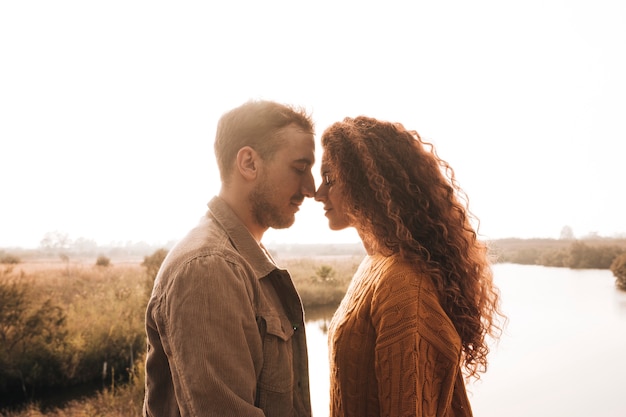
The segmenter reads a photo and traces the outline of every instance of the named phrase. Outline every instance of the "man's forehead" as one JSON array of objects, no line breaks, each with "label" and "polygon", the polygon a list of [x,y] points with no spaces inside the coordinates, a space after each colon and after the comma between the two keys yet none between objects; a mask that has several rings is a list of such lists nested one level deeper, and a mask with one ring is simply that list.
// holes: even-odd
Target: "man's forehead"
[{"label": "man's forehead", "polygon": [[300,139],[296,140],[290,140],[282,147],[278,150],[278,154],[282,154],[281,158],[285,158],[293,163],[305,163],[309,165],[314,165],[315,159],[314,144],[307,144],[305,140]]},{"label": "man's forehead", "polygon": [[295,149],[298,148],[304,151],[309,152],[314,152],[315,144],[314,135],[310,133],[302,131],[294,131],[286,133],[283,137],[283,141],[286,146],[287,147]]}]

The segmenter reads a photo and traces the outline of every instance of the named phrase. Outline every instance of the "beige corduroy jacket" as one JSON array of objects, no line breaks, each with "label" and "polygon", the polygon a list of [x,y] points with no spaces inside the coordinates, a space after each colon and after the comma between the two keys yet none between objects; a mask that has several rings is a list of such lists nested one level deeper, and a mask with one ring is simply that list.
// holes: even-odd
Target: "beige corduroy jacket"
[{"label": "beige corduroy jacket", "polygon": [[216,196],[209,204],[208,212],[185,238],[170,251],[157,276],[146,314],[146,327],[148,342],[146,366],[146,394],[144,404],[144,416],[248,416],[269,417],[288,416],[307,417],[311,415],[307,350],[302,305],[288,272],[277,268],[264,248],[258,244],[224,201]]}]

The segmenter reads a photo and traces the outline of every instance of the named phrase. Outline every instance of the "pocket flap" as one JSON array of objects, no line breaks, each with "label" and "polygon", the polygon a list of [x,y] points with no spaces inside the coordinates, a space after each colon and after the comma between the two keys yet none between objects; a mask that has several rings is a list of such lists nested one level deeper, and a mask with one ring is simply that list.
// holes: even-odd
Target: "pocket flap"
[{"label": "pocket flap", "polygon": [[291,325],[285,325],[286,321],[281,320],[281,318],[277,316],[268,316],[264,317],[266,322],[267,328],[267,333],[271,334],[280,338],[285,341],[289,340],[293,335],[294,331]]}]

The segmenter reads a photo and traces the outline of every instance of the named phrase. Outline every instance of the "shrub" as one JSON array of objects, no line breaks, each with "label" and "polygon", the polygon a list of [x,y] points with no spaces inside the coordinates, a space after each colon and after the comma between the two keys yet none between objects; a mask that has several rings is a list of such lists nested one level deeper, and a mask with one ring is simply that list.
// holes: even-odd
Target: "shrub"
[{"label": "shrub", "polygon": [[168,253],[167,249],[162,248],[157,250],[150,255],[144,257],[144,260],[141,265],[146,268],[146,273],[148,274],[150,290],[153,284],[160,267]]},{"label": "shrub", "polygon": [[613,273],[616,278],[616,286],[621,290],[626,291],[626,253],[622,253],[621,255],[617,256],[611,264],[610,269]]},{"label": "shrub", "polygon": [[290,258],[280,260],[281,267],[286,268],[290,273],[304,305],[305,309],[322,306],[338,305],[345,293],[351,279],[361,260],[362,256],[338,256],[332,257]]},{"label": "shrub", "polygon": [[48,297],[42,300],[34,296],[32,284],[25,282],[21,276],[20,280],[5,273],[0,276],[0,352],[0,388],[11,387],[17,384],[21,386],[24,399],[28,398],[28,388],[39,385],[42,380],[52,383],[59,383],[62,379],[62,361],[56,353],[66,350],[66,316],[63,310]]},{"label": "shrub", "polygon": [[0,271],[0,405],[8,398],[19,401],[47,387],[71,385],[102,380],[123,382],[132,377],[134,363],[145,351],[145,332],[144,328],[145,294],[143,290],[145,275],[139,265],[123,266],[112,266],[105,268],[76,268],[71,277],[64,273],[65,265],[57,264],[50,268],[34,269],[28,275],[21,270],[18,274],[7,268]]},{"label": "shrub", "polygon": [[588,244],[582,241],[576,241],[569,247],[569,260],[566,266],[575,269],[591,268],[600,269],[610,269],[610,267],[615,258],[624,250],[622,248],[616,245]]},{"label": "shrub", "polygon": [[127,383],[116,386],[108,386],[93,396],[72,400],[64,404],[62,408],[52,407],[43,407],[36,403],[28,403],[22,409],[10,410],[0,410],[0,416],[9,417],[64,417],[101,416],[132,417],[141,415],[144,395],[144,369],[145,355],[141,355],[136,361],[134,369]]},{"label": "shrub", "polygon": [[157,250],[148,256],[144,256],[144,260],[141,265],[146,269],[147,278],[145,282],[144,292],[148,300],[152,292],[155,280],[161,265],[168,253],[167,249],[162,248]]},{"label": "shrub", "polygon": [[321,265],[315,272],[316,276],[319,277],[320,282],[321,281],[331,281],[334,279],[335,275],[335,271],[331,266],[327,265]]},{"label": "shrub", "polygon": [[111,261],[110,258],[107,257],[103,255],[99,255],[96,261],[96,266],[99,266],[106,267],[110,266]]},{"label": "shrub", "polygon": [[21,261],[21,259],[15,255],[3,253],[1,254],[0,255],[0,263],[3,264],[19,264]]}]

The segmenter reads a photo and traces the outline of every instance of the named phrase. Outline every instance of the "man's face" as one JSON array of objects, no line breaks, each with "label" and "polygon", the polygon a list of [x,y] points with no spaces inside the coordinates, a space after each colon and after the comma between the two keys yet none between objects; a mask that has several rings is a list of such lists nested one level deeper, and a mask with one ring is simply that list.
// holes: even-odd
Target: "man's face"
[{"label": "man's face", "polygon": [[315,185],[312,173],[312,167],[315,158],[314,154],[315,146],[313,135],[305,132],[295,125],[291,125],[281,130],[284,140],[284,144],[269,161],[264,161],[256,186],[249,196],[253,212],[253,216],[257,224],[265,228],[271,227],[277,229],[290,227],[295,222],[295,214],[298,210],[305,197],[313,197],[315,192]]}]

